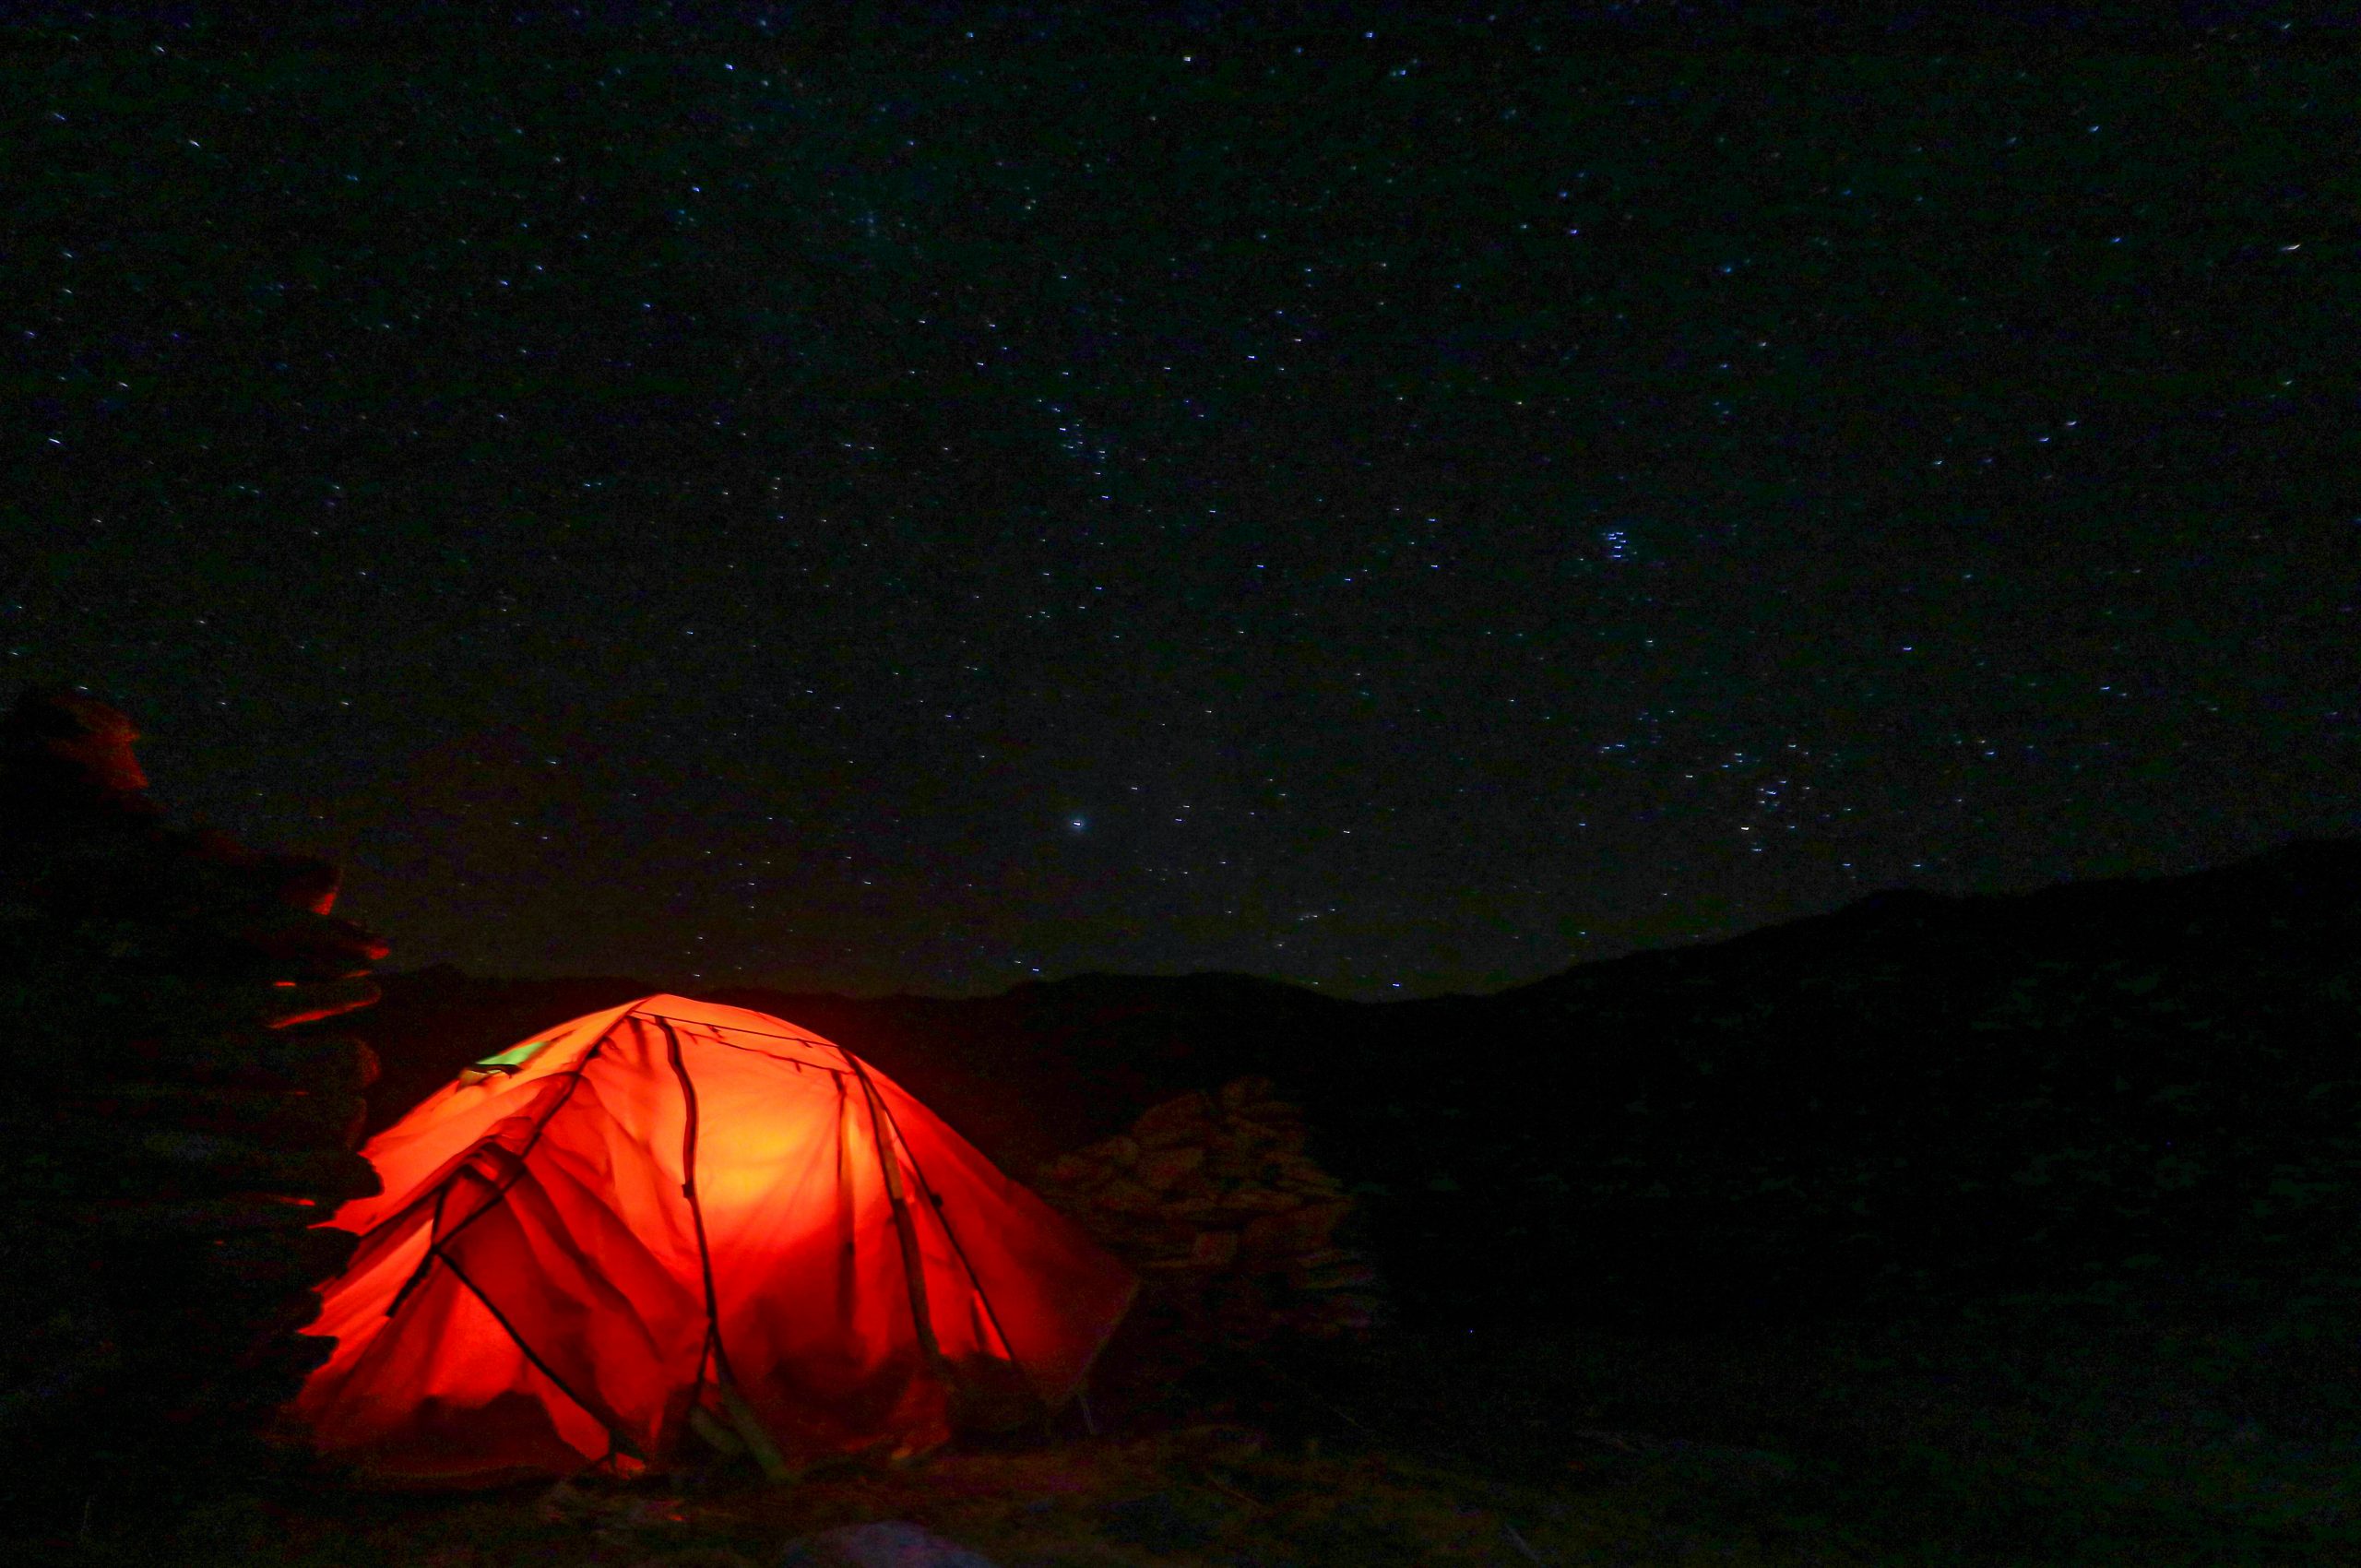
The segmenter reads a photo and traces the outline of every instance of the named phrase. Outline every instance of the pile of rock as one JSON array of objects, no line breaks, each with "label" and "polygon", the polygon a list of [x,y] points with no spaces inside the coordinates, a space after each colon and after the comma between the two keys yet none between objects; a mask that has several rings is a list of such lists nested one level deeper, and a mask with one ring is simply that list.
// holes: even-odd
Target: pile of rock
[{"label": "pile of rock", "polygon": [[360,1042],[301,1028],[374,1000],[365,969],[386,950],[375,936],[329,914],[338,878],[325,861],[250,852],[218,834],[169,828],[147,796],[127,719],[105,705],[69,693],[28,695],[0,720],[0,1467],[7,1490],[32,1503],[42,1479],[96,1465],[124,1485],[142,1455],[170,1453],[178,1467],[265,1421],[330,1346],[298,1334],[320,1307],[312,1287],[341,1267],[354,1239],[313,1228],[343,1198],[375,1190],[374,1172],[352,1149],[374,1060]]},{"label": "pile of rock", "polygon": [[1143,1275],[1142,1313],[1183,1331],[1253,1346],[1285,1331],[1322,1338],[1358,1332],[1371,1324],[1377,1307],[1372,1269],[1337,1237],[1356,1206],[1341,1183],[1307,1154],[1301,1111],[1278,1098],[1269,1079],[1249,1076],[1226,1085],[1216,1097],[1195,1092],[1157,1105],[1142,1115],[1128,1132],[1050,1160],[1036,1174],[1035,1189]]}]

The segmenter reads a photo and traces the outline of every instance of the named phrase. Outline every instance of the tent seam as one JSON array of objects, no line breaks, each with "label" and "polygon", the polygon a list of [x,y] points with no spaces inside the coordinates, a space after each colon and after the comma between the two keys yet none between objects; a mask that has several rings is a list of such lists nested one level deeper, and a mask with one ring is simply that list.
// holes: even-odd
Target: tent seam
[{"label": "tent seam", "polygon": [[546,1361],[528,1345],[502,1311],[455,1260],[445,1257],[443,1261],[454,1277],[473,1295],[508,1336],[525,1359],[581,1410],[607,1431],[611,1447],[619,1448],[634,1458],[645,1460],[646,1455],[623,1434],[618,1423],[595,1409],[548,1365]]},{"label": "tent seam", "polygon": [[923,1256],[919,1248],[915,1225],[910,1218],[906,1195],[896,1200],[895,1190],[900,1185],[895,1154],[886,1135],[890,1132],[895,1142],[901,1142],[899,1128],[868,1075],[850,1053],[838,1045],[837,1051],[862,1087],[872,1113],[873,1141],[893,1206],[896,1228],[903,1249],[905,1280],[913,1315],[913,1326],[922,1350],[938,1369],[947,1365],[933,1326],[931,1301],[925,1287]]},{"label": "tent seam", "polygon": [[666,1022],[685,1024],[718,1034],[723,1029],[760,1038],[789,1040],[819,1048],[842,1051],[834,1041],[803,1035],[785,1034],[742,1028],[736,1025],[718,1025],[694,1019],[677,1018],[665,1015],[648,1013],[642,1016]]},{"label": "tent seam", "polygon": [[[1034,1376],[1010,1338],[994,1306],[943,1206],[942,1200],[926,1177],[915,1153],[890,1108],[884,1106],[882,1096],[873,1097],[895,1139],[908,1158],[933,1213],[961,1265],[996,1335],[1009,1352],[1010,1360],[1031,1384]],[[1041,1391],[1036,1385],[1034,1392],[1038,1398]]]},{"label": "tent seam", "polygon": [[[384,1314],[389,1319],[397,1314],[438,1259],[457,1271],[444,1249],[486,1212],[504,1201],[511,1188],[526,1175],[526,1162],[550,1123],[570,1099],[587,1068],[604,1047],[612,1032],[611,1028],[596,1040],[578,1063],[564,1075],[570,1080],[538,1123],[515,1158],[516,1170],[494,1188],[491,1197],[455,1226],[448,1235],[432,1238],[424,1256]],[[468,1170],[465,1158],[436,1187],[433,1213],[439,1226],[444,1201],[455,1182]],[[414,1211],[418,1205],[410,1205],[361,1235],[363,1242]],[[486,1146],[481,1141],[474,1148]]]},{"label": "tent seam", "polygon": [[[696,1237],[707,1317],[706,1348],[710,1350],[716,1370],[726,1383],[734,1385],[736,1381],[719,1332],[718,1293],[694,1168],[700,1111],[693,1079],[688,1072],[672,1020],[651,1014],[664,1032],[668,1042],[670,1062],[682,1087],[684,1108],[682,1194],[689,1206]],[[701,1350],[697,1376],[700,1395],[704,1380],[705,1350]]]}]

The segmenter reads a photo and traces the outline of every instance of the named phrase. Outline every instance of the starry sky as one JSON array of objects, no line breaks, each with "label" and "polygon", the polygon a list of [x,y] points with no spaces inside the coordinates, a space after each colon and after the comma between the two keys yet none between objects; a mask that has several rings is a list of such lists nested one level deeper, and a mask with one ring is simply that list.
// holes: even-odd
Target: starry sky
[{"label": "starry sky", "polygon": [[2355,66],[2323,52],[1584,47],[1508,30],[1172,30],[1114,41],[938,32],[909,48],[825,49],[764,26],[673,42],[524,29],[457,48],[52,32],[7,52],[0,327],[9,386],[0,624],[8,683],[77,683],[132,711],[161,799],[258,846],[326,853],[347,868],[345,909],[388,933],[396,969],[445,960],[494,975],[633,973],[660,983],[969,993],[1086,971],[1246,970],[1363,998],[1500,988],[1631,949],[1726,935],[1902,883],[1956,891],[2198,868],[2305,834],[2355,832],[2361,464],[2356,462]]}]

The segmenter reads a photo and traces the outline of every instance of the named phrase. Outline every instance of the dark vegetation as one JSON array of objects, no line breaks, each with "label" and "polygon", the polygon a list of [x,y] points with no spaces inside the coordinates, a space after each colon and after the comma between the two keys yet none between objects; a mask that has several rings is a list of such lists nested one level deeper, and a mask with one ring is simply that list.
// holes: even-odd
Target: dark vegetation
[{"label": "dark vegetation", "polygon": [[[1247,977],[1079,978],[971,1000],[717,992],[817,1029],[876,1062],[1016,1175],[1129,1128],[1147,1107],[1257,1074],[1301,1109],[1310,1153],[1358,1199],[1342,1239],[1379,1265],[1383,1320],[1362,1338],[1211,1347],[1187,1377],[1122,1380],[1126,1345],[1110,1349],[1099,1413],[1118,1437],[1078,1445],[1071,1414],[1050,1472],[1014,1450],[947,1462],[936,1483],[854,1475],[771,1500],[690,1476],[668,1493],[540,1504],[375,1503],[268,1473],[249,1442],[320,1349],[292,1334],[343,1244],[302,1225],[370,1177],[351,1154],[371,1044],[385,1064],[366,1120],[384,1126],[468,1063],[545,1026],[655,989],[634,980],[495,980],[440,968],[385,979],[383,1003],[324,1029],[319,1020],[369,1000],[375,939],[326,915],[333,871],[161,826],[117,715],[65,697],[25,702],[7,721],[5,1006],[9,1027],[0,1430],[18,1523],[54,1550],[78,1507],[86,1556],[143,1556],[126,1498],[210,1499],[173,1538],[201,1561],[410,1562],[404,1542],[457,1541],[438,1562],[637,1561],[616,1546],[753,1552],[760,1533],[897,1510],[1029,1561],[1413,1561],[1445,1550],[1477,1560],[2295,1562],[2358,1555],[2361,1088],[2350,1027],[2361,948],[2361,844],[2311,841],[2195,875],[1964,899],[1903,891],[1722,944],[1597,963],[1501,995],[1360,1005]],[[1249,1422],[1277,1446],[1228,1440],[1217,1463],[1172,1433],[1209,1419]]]}]

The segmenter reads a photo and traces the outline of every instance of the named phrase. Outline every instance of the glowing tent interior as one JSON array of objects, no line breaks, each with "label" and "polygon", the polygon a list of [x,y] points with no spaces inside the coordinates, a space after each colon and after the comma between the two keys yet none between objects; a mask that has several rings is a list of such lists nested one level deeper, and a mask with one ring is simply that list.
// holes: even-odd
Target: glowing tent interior
[{"label": "glowing tent interior", "polygon": [[480,1063],[365,1146],[385,1190],[345,1205],[328,1223],[363,1237],[311,1332],[338,1341],[293,1407],[318,1447],[383,1479],[458,1484],[667,1462],[691,1439],[777,1449],[790,1463],[880,1445],[915,1451],[945,1439],[961,1400],[1065,1402],[1129,1304],[1136,1282],[1128,1271],[885,1076],[826,1039],[760,1013],[660,994],[572,1021]]}]

